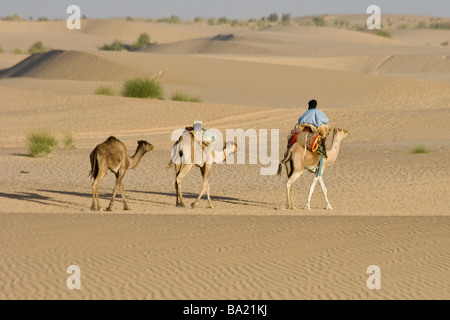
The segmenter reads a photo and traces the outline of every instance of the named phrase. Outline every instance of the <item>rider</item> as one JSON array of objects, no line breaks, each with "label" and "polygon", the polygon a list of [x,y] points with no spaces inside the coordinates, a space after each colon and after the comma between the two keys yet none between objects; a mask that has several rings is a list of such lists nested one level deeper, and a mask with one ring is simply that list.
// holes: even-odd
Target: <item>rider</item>
[{"label": "rider", "polygon": [[330,120],[328,118],[321,110],[317,109],[317,100],[312,100],[308,102],[308,110],[302,114],[298,121],[298,126],[305,125],[308,125],[308,129],[312,131],[313,128],[309,127],[309,125],[314,126],[317,132],[322,138],[322,144],[323,150],[326,157],[326,152],[325,139],[329,132],[329,128],[328,124]]}]

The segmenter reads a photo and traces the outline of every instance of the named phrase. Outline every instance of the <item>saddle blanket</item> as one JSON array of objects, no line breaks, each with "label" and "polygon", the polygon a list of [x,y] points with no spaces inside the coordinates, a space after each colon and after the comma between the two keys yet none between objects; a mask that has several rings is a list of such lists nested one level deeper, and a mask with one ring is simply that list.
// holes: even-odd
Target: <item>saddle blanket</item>
[{"label": "saddle blanket", "polygon": [[287,148],[289,149],[293,144],[298,143],[302,146],[305,147],[312,152],[316,152],[319,146],[320,139],[320,135],[308,132],[300,131],[302,132],[297,132],[293,135],[292,135],[288,141],[288,145]]}]

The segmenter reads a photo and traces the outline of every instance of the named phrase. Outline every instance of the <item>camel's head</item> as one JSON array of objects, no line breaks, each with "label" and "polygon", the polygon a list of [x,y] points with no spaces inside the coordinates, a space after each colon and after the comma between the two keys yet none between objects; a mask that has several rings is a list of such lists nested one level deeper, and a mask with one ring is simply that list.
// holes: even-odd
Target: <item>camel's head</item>
[{"label": "camel's head", "polygon": [[337,133],[340,137],[342,139],[346,138],[349,134],[349,133],[346,129],[336,128],[333,130],[333,134],[336,135]]},{"label": "camel's head", "polygon": [[223,149],[229,153],[235,153],[239,151],[239,149],[237,145],[238,144],[232,141],[228,141],[230,142],[225,143]]},{"label": "camel's head", "polygon": [[141,148],[143,148],[144,153],[148,152],[152,150],[153,150],[153,145],[144,140],[140,140],[136,143],[138,143],[138,149]]}]

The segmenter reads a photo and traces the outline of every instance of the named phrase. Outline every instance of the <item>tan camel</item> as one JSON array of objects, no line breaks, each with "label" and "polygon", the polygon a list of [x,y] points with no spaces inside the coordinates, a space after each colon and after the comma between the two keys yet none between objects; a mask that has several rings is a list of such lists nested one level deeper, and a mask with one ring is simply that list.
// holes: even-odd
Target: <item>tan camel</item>
[{"label": "tan camel", "polygon": [[[178,141],[173,146],[171,159],[166,168],[171,168],[174,164],[176,177],[175,185],[176,193],[176,206],[185,207],[181,189],[181,181],[193,167],[195,165],[199,167],[202,175],[203,182],[202,189],[198,197],[191,205],[192,209],[196,206],[206,190],[207,198],[210,208],[213,208],[210,197],[208,178],[214,163],[222,163],[229,154],[236,152],[238,151],[237,145],[233,142],[226,143],[222,151],[216,151],[212,145],[206,146],[195,140],[194,136],[188,132],[186,130]],[[194,148],[201,156],[201,158],[194,157]]]},{"label": "tan camel", "polygon": [[349,135],[348,131],[344,129],[333,129],[333,135],[332,146],[327,152],[328,158],[323,158],[322,163],[321,173],[319,176],[319,166],[320,157],[319,155],[308,150],[300,144],[296,143],[288,150],[286,155],[279,165],[278,175],[281,175],[282,168],[282,164],[285,164],[288,176],[286,183],[287,199],[287,204],[289,209],[296,209],[293,202],[292,195],[292,184],[300,177],[304,168],[315,174],[315,177],[310,188],[308,201],[305,207],[306,210],[310,209],[310,200],[317,182],[319,182],[327,204],[326,209],[331,210],[332,208],[327,197],[327,190],[323,181],[322,177],[326,167],[335,163],[338,155],[341,141]]},{"label": "tan camel", "polygon": [[123,201],[123,210],[130,210],[125,199],[125,195],[122,180],[127,169],[134,169],[139,163],[144,154],[153,149],[153,145],[146,141],[140,140],[138,142],[138,146],[134,155],[130,157],[127,152],[126,146],[120,141],[112,136],[104,142],[96,146],[90,155],[91,168],[90,177],[94,179],[93,186],[92,184],[93,196],[91,210],[99,211],[101,210],[98,197],[98,188],[100,181],[104,178],[109,168],[116,176],[116,181],[111,201],[106,211],[111,211],[113,206],[114,200],[120,186],[120,189]]}]

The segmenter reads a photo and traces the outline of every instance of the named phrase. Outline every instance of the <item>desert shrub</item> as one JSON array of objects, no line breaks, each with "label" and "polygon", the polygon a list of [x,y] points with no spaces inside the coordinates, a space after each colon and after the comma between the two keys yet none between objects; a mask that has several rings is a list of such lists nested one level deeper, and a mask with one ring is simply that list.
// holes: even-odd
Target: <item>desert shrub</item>
[{"label": "desert shrub", "polygon": [[214,26],[216,24],[216,20],[213,18],[209,18],[207,22],[209,24],[207,25]]},{"label": "desert shrub", "polygon": [[290,22],[291,16],[290,14],[283,14],[281,19],[281,23],[284,25],[289,25],[291,21]]},{"label": "desert shrub", "polygon": [[190,96],[184,93],[180,92],[177,92],[172,95],[171,100],[176,101],[191,102],[195,102],[197,103],[202,101],[197,97]]},{"label": "desert shrub", "polygon": [[385,30],[379,30],[376,34],[376,35],[388,38],[391,38],[392,36],[390,32]]},{"label": "desert shrub", "polygon": [[24,21],[26,20],[17,14],[15,14],[11,16],[7,16],[3,18],[2,19],[2,20],[9,21]]},{"label": "desert shrub", "polygon": [[220,17],[217,22],[219,25],[224,24],[229,24],[230,22],[230,20],[225,17]]},{"label": "desert shrub", "polygon": [[114,42],[110,44],[111,45],[105,44],[102,48],[101,46],[100,50],[109,51],[120,51],[124,49],[125,47],[123,43],[117,40],[114,41]]},{"label": "desert shrub", "polygon": [[48,157],[52,154],[54,149],[58,144],[57,140],[49,131],[45,130],[41,130],[36,132],[30,133],[27,138],[28,142],[28,151],[30,156],[40,158],[44,158]]},{"label": "desert shrub", "polygon": [[3,49],[1,45],[0,46],[0,53],[3,53]]},{"label": "desert shrub", "polygon": [[450,30],[450,22],[437,22],[435,23],[431,23],[429,26],[430,29],[437,29]]},{"label": "desert shrub", "polygon": [[133,49],[131,50],[136,50],[147,47],[147,46],[151,44],[149,35],[146,33],[142,33],[139,37],[136,42],[132,44],[131,48]]},{"label": "desert shrub", "polygon": [[196,17],[194,20],[194,23],[201,23],[205,20],[204,19],[200,17]]},{"label": "desert shrub", "polygon": [[163,99],[163,89],[159,82],[151,79],[145,78],[137,78],[126,81],[124,84],[122,95],[125,97],[142,98]]},{"label": "desert shrub", "polygon": [[428,25],[426,21],[420,21],[417,27],[419,29],[424,29],[428,28]]},{"label": "desert shrub", "polygon": [[268,20],[271,22],[277,22],[279,18],[277,13],[272,13],[268,16]]},{"label": "desert shrub", "polygon": [[115,94],[113,88],[112,88],[109,86],[103,86],[105,85],[101,86],[95,90],[95,94],[98,95],[114,96]]},{"label": "desert shrub", "polygon": [[29,48],[28,53],[32,55],[44,52],[48,51],[47,50],[41,41],[39,41],[35,43]]},{"label": "desert shrub", "polygon": [[421,146],[417,146],[412,149],[411,149],[410,153],[415,154],[425,154],[429,153],[429,150],[423,145],[419,145]]},{"label": "desert shrub", "polygon": [[178,16],[174,15],[173,15],[169,18],[162,18],[157,20],[158,23],[164,23],[177,24],[181,22],[181,20]]},{"label": "desert shrub", "polygon": [[43,22],[47,22],[48,20],[48,18],[46,17],[38,17],[37,21]]},{"label": "desert shrub", "polygon": [[15,49],[14,50],[14,54],[23,54],[22,50],[17,48]]},{"label": "desert shrub", "polygon": [[315,17],[313,18],[313,22],[315,25],[316,26],[325,26],[326,24],[324,16],[318,16],[320,17]]},{"label": "desert shrub", "polygon": [[448,46],[449,45],[449,41],[448,41],[441,43],[441,46]]},{"label": "desert shrub", "polygon": [[76,148],[75,138],[74,138],[73,134],[69,132],[65,132],[63,138],[63,144],[65,148],[72,149]]}]

